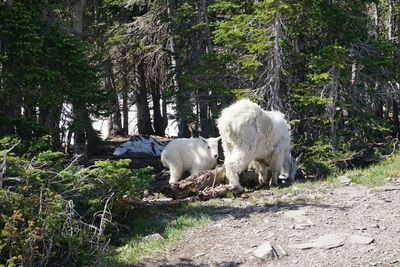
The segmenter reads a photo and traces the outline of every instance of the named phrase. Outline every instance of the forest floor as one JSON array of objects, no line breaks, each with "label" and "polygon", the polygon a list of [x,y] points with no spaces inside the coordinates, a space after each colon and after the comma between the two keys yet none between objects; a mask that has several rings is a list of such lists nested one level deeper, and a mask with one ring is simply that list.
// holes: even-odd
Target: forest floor
[{"label": "forest floor", "polygon": [[339,183],[310,183],[294,185],[290,187],[270,190],[261,190],[245,194],[241,197],[209,200],[202,205],[213,208],[211,222],[205,225],[185,232],[183,239],[173,242],[156,255],[145,257],[136,266],[304,266],[400,266],[400,177],[392,177],[386,185],[373,187],[354,184],[346,185]]}]

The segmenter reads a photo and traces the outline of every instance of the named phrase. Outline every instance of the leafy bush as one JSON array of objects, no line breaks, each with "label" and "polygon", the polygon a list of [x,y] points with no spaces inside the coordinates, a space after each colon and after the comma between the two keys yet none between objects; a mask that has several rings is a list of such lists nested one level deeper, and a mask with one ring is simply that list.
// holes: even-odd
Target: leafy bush
[{"label": "leafy bush", "polygon": [[[27,157],[23,150],[17,146],[18,154],[11,150],[7,155],[7,169],[0,192],[0,265],[13,266],[29,266],[64,265],[85,266],[95,264],[107,245],[110,237],[107,229],[111,226],[112,208],[116,204],[115,200],[127,194],[133,198],[140,198],[152,179],[151,168],[147,168],[135,170],[130,169],[130,160],[108,161],[97,161],[93,166],[85,167],[77,165],[79,158],[67,159],[63,153],[47,150],[46,146],[41,147],[46,151],[37,151],[36,157]],[[0,162],[5,155],[4,151],[12,147],[16,140],[8,137],[0,140]]]}]

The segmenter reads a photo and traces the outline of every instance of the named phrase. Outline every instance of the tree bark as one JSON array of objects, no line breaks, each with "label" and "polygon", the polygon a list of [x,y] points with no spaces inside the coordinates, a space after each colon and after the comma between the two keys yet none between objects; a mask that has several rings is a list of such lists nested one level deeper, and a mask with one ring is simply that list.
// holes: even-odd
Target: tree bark
[{"label": "tree bark", "polygon": [[185,96],[184,88],[180,84],[178,77],[180,74],[180,69],[179,54],[178,47],[173,36],[174,26],[174,0],[167,0],[167,12],[170,22],[170,30],[169,28],[170,39],[169,41],[171,53],[171,67],[173,71],[173,76],[172,78],[174,87],[176,88],[176,96],[175,94],[176,102],[176,108],[178,127],[178,137],[189,137],[190,133],[188,127],[188,117],[190,110],[190,103]]},{"label": "tree bark", "polygon": [[72,22],[73,32],[78,35],[82,35],[83,31],[83,13],[86,2],[86,0],[74,0],[72,8]]},{"label": "tree bark", "polygon": [[122,129],[121,116],[120,105],[117,91],[116,91],[114,78],[113,67],[111,60],[106,60],[103,65],[105,73],[104,82],[105,90],[110,92],[111,96],[110,100],[110,104],[112,108],[112,113],[109,118],[108,131],[108,138],[111,138],[117,135],[122,135]]},{"label": "tree bark", "polygon": [[208,53],[213,53],[214,51],[212,44],[211,33],[209,25],[208,15],[207,8],[207,0],[200,0],[200,7],[203,19],[204,25],[204,33],[207,50]]},{"label": "tree bark", "polygon": [[121,65],[122,69],[122,81],[123,85],[122,90],[122,109],[123,121],[122,134],[124,135],[128,135],[129,133],[129,106],[128,102],[129,82],[128,76],[129,74],[126,61],[124,59]]},{"label": "tree bark", "polygon": [[155,134],[159,136],[165,136],[165,130],[167,126],[167,122],[163,117],[162,111],[161,108],[161,94],[160,89],[154,82],[153,85],[152,91],[153,111],[154,122],[153,124],[154,126]]},{"label": "tree bark", "polygon": [[394,95],[392,96],[393,114],[393,132],[395,137],[399,137],[398,136],[400,132],[400,128],[399,113],[399,105]]},{"label": "tree bark", "polygon": [[336,150],[338,146],[337,130],[337,121],[335,117],[336,113],[336,101],[338,100],[339,92],[338,93],[339,87],[339,83],[340,71],[339,67],[335,66],[334,66],[331,71],[331,83],[329,87],[330,89],[330,95],[331,101],[327,103],[326,111],[329,118],[330,124],[330,143],[332,147]]},{"label": "tree bark", "polygon": [[61,147],[60,130],[60,124],[62,109],[62,102],[60,103],[54,103],[50,106],[44,107],[39,107],[39,123],[43,125],[50,130],[52,139],[52,145],[54,149],[58,149]]},{"label": "tree bark", "polygon": [[137,75],[138,83],[137,81],[138,86],[135,92],[136,99],[138,132],[140,134],[148,134],[146,135],[154,134],[154,130],[152,128],[150,112],[148,104],[148,94],[146,86],[145,78],[144,65],[143,61],[138,64],[137,69]]}]

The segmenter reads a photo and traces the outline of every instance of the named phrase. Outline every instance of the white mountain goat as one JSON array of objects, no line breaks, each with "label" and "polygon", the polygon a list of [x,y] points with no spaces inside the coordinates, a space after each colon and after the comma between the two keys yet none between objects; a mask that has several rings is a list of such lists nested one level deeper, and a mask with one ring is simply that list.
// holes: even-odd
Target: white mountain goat
[{"label": "white mountain goat", "polygon": [[297,162],[291,157],[291,146],[290,129],[282,113],[277,111],[266,111],[256,104],[246,99],[242,99],[223,110],[221,115],[217,122],[218,129],[222,138],[222,144],[224,151],[225,160],[224,165],[227,177],[231,185],[236,186],[238,190],[244,190],[239,181],[239,174],[243,171],[250,165],[255,168],[259,178],[260,185],[264,185],[266,181],[270,185],[276,185],[281,172],[286,172],[289,180],[292,181],[297,170]]},{"label": "white mountain goat", "polygon": [[197,175],[202,171],[212,169],[217,165],[218,151],[218,142],[222,137],[205,139],[201,137],[199,138],[182,138],[171,141],[164,149],[161,154],[161,160],[164,166],[170,168],[170,177],[169,184],[179,181],[184,171],[189,171],[193,175]]}]

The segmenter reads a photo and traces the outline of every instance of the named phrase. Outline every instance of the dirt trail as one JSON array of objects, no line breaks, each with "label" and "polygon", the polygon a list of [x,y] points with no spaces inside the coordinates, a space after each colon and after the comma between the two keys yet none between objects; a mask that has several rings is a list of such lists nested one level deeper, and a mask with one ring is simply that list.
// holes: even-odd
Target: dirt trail
[{"label": "dirt trail", "polygon": [[[146,259],[139,266],[299,266],[400,266],[400,178],[393,179],[388,186],[373,188],[356,185],[334,187],[322,184],[295,190],[283,195],[269,191],[259,191],[249,194],[247,199],[242,199],[237,206],[228,206],[218,207],[212,223],[202,228],[189,232],[184,239],[167,248],[159,257]],[[255,256],[254,251],[267,241],[274,249],[271,256],[262,259]],[[230,202],[231,200],[220,200]]]}]

